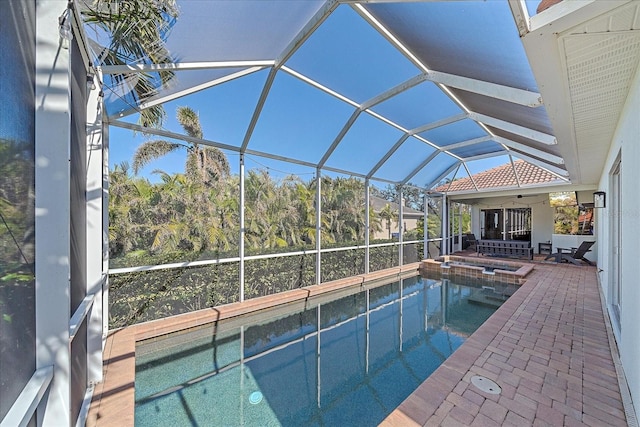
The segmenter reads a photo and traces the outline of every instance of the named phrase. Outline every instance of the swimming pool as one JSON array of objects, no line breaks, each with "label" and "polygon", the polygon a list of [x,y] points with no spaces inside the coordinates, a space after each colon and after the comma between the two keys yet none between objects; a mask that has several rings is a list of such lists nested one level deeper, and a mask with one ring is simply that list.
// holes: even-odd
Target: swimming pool
[{"label": "swimming pool", "polygon": [[274,318],[247,325],[228,327],[223,324],[210,325],[189,332],[138,344],[136,350],[136,425],[170,426],[185,425],[258,425],[262,426],[337,425],[377,425],[413,391],[494,312],[495,308],[488,304],[470,304],[486,296],[487,292],[511,294],[493,286],[491,290],[458,284],[449,281],[413,277],[317,304],[301,311],[280,314]]}]

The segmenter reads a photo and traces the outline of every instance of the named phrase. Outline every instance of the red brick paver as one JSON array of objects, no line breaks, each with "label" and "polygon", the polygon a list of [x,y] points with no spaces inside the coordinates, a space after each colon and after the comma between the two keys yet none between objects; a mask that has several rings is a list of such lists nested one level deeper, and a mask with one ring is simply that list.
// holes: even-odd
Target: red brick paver
[{"label": "red brick paver", "polygon": [[[481,426],[502,425],[565,426],[578,425],[627,425],[611,350],[594,267],[537,264],[524,285],[433,374],[381,424],[386,426],[401,425],[401,420],[410,420],[420,425],[460,425]],[[498,396],[485,393],[469,382],[472,375],[483,375],[502,386],[502,393]],[[452,384],[451,370],[463,375],[461,380]],[[430,403],[422,406],[416,403],[421,401]]]}]

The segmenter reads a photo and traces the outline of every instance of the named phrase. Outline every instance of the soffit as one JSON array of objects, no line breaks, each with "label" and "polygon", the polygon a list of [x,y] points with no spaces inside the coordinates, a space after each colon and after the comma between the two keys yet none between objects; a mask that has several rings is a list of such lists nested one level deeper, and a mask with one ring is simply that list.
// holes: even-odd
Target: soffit
[{"label": "soffit", "polygon": [[578,2],[564,1],[550,8],[532,19],[533,30],[524,36],[523,40],[533,68],[538,79],[558,142],[555,152],[565,158],[572,183],[579,185],[597,185],[607,158],[617,125],[640,61],[640,3],[636,1]]}]

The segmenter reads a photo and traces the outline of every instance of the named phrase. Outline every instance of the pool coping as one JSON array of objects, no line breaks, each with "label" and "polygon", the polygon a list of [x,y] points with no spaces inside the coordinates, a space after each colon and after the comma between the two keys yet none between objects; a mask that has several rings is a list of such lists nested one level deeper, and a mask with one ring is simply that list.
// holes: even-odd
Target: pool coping
[{"label": "pool coping", "polygon": [[86,426],[90,427],[99,426],[133,426],[135,418],[135,354],[137,342],[145,341],[223,320],[228,320],[243,315],[259,313],[267,309],[301,303],[330,294],[333,296],[341,291],[350,292],[365,285],[372,286],[410,276],[419,273],[420,262],[399,266],[374,272],[292,290],[239,302],[151,321],[112,331],[108,335],[103,353],[103,380],[95,386]]},{"label": "pool coping", "polygon": [[[527,275],[534,269],[534,263],[523,261],[514,261],[509,259],[499,258],[483,258],[455,255],[445,255],[435,259],[428,259],[421,262],[421,271],[439,275],[476,279],[477,280],[492,280],[510,284],[521,285],[525,283]],[[497,266],[508,266],[516,269],[514,270],[504,270],[499,268],[495,268],[492,273],[486,273],[483,265],[494,264]],[[467,265],[459,265],[458,262],[467,263]]]}]

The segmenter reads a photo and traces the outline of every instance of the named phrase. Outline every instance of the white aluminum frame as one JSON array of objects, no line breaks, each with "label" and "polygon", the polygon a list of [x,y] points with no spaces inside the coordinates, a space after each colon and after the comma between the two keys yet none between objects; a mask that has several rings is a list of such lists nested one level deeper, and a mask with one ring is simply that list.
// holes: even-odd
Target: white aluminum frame
[{"label": "white aluminum frame", "polygon": [[0,423],[0,427],[27,427],[38,406],[43,399],[48,390],[53,378],[54,370],[54,366],[48,366],[36,370],[10,409]]},{"label": "white aluminum frame", "polygon": [[92,89],[88,87],[87,114],[87,142],[86,203],[86,291],[87,297],[92,296],[88,314],[87,329],[87,370],[88,386],[102,381],[103,372],[102,367],[102,354],[107,331],[103,326],[108,323],[108,314],[104,307],[103,290],[106,285],[106,276],[104,260],[108,255],[107,237],[103,232],[103,211],[108,210],[108,199],[105,200],[104,188],[105,183],[102,175],[105,163],[104,154],[103,124],[102,117],[104,113],[99,83],[94,73]]},{"label": "white aluminum frame", "polygon": [[36,13],[36,45],[35,120],[35,190],[36,230],[47,230],[35,234],[36,306],[36,370],[53,367],[53,378],[48,392],[40,403],[37,413],[38,425],[70,425],[70,386],[71,364],[69,325],[70,315],[70,229],[69,225],[70,211],[69,201],[70,197],[70,101],[71,97],[70,78],[70,51],[59,47],[58,17],[68,6],[64,3],[53,0],[44,0],[39,3]]}]

